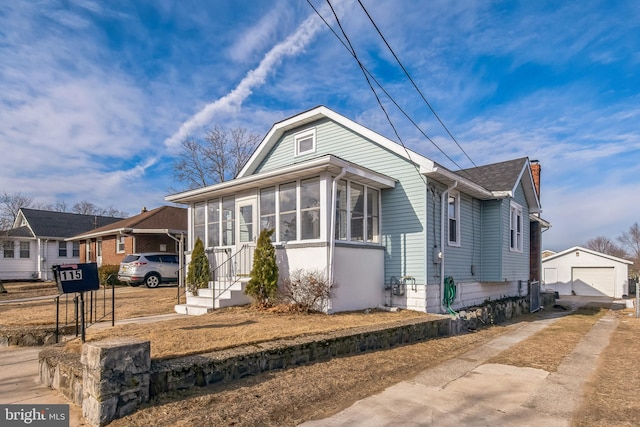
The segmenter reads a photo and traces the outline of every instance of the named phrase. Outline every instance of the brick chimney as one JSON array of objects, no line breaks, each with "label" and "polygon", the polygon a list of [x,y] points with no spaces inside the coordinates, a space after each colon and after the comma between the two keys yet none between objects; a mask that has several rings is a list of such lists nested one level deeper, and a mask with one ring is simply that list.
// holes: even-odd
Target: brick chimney
[{"label": "brick chimney", "polygon": [[541,171],[541,167],[538,160],[531,160],[530,162],[530,166],[533,179],[535,188],[538,198],[539,200],[540,198],[540,183]]}]

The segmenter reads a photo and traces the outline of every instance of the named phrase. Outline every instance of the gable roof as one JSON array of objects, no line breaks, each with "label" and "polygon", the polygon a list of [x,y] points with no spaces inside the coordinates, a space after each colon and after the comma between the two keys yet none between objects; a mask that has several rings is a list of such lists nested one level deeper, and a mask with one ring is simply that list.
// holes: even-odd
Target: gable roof
[{"label": "gable roof", "polygon": [[173,206],[162,206],[133,216],[74,236],[67,240],[79,240],[107,235],[118,234],[122,232],[137,234],[161,233],[186,234],[188,226],[188,218],[187,209]]},{"label": "gable roof", "polygon": [[295,115],[273,125],[240,172],[236,178],[245,178],[255,173],[259,166],[285,133],[291,130],[322,119],[329,119],[394,153],[419,167],[421,173],[438,181],[448,185],[456,183],[458,189],[476,198],[484,200],[509,197],[513,196],[521,179],[524,185],[527,201],[530,207],[530,212],[539,213],[540,204],[535,189],[527,157],[454,172],[415,152],[347,118],[324,106],[319,106]]},{"label": "gable roof", "polygon": [[237,179],[254,173],[267,155],[284,133],[290,130],[322,119],[327,118],[376,143],[405,159],[419,166],[421,171],[430,171],[434,165],[433,161],[367,128],[324,106],[318,106],[310,110],[295,115],[282,121],[275,123],[261,142],[245,165],[239,173]]},{"label": "gable roof", "polygon": [[26,226],[32,236],[29,237],[40,238],[63,239],[80,233],[118,221],[120,218],[95,215],[89,215],[24,208],[21,208],[14,223],[14,229],[16,233],[24,234],[26,230],[19,230]]},{"label": "gable roof", "polygon": [[528,157],[523,158],[515,159],[467,169],[459,170],[457,174],[467,177],[490,191],[497,196],[503,194],[507,196],[513,197],[517,189],[518,184],[522,182],[525,192],[525,196],[530,207],[535,207],[530,211],[535,212],[539,212],[540,202],[535,187]]},{"label": "gable roof", "polygon": [[554,254],[544,258],[542,260],[543,263],[547,261],[555,259],[577,251],[581,251],[587,253],[597,256],[605,258],[622,263],[629,264],[633,264],[633,261],[631,261],[620,258],[592,250],[579,246],[576,246]]},{"label": "gable roof", "polygon": [[466,169],[461,170],[456,173],[474,181],[490,191],[508,192],[513,191],[525,168],[528,162],[527,157],[492,164]]}]

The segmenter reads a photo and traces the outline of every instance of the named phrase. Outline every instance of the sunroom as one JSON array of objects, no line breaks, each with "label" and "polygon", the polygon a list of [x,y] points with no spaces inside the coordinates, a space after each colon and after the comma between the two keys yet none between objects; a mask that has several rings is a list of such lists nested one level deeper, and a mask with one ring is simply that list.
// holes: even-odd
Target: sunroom
[{"label": "sunroom", "polygon": [[191,248],[198,237],[204,244],[213,271],[210,287],[214,289],[221,285],[215,282],[242,282],[250,273],[257,236],[262,229],[275,229],[272,238],[276,250],[281,279],[287,278],[290,272],[297,269],[319,270],[338,285],[327,311],[340,311],[351,308],[342,306],[342,302],[364,307],[377,306],[381,299],[381,285],[384,281],[384,251],[381,243],[382,223],[382,202],[384,190],[394,188],[395,180],[389,177],[331,155],[303,162],[166,197],[168,201],[189,205],[189,240]]}]

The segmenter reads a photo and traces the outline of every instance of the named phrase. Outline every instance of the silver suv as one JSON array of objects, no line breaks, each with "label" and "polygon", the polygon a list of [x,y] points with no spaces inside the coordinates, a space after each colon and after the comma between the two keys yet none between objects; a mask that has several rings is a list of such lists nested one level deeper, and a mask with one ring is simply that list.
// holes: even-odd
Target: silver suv
[{"label": "silver suv", "polygon": [[127,255],[121,262],[117,279],[132,286],[138,286],[143,283],[150,288],[154,288],[158,287],[160,283],[177,282],[179,264],[178,255],[174,253],[159,252],[157,253],[144,253]]}]

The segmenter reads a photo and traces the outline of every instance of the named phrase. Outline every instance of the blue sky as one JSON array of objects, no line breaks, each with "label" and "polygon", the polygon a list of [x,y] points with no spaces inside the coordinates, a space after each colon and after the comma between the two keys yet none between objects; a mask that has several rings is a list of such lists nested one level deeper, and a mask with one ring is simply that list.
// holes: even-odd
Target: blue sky
[{"label": "blue sky", "polygon": [[[322,104],[390,138],[397,140],[353,58],[304,0],[250,1],[4,1],[0,11],[0,191],[26,193],[39,203],[90,201],[101,207],[113,206],[132,214],[164,204],[164,196],[181,186],[173,180],[172,161],[175,147],[185,135],[197,137],[213,125],[241,126],[263,137],[274,122]],[[524,156],[541,162],[543,216],[554,225],[544,236],[544,248],[562,250],[601,235],[614,239],[639,219],[640,161],[640,5],[635,1],[439,1],[362,0],[374,21],[447,127],[477,166]],[[446,133],[402,73],[356,0],[331,1],[362,62],[431,138],[456,164],[451,162],[395,109],[390,107],[391,117],[406,145],[453,170],[473,166]],[[339,33],[325,0],[310,0]]]}]

